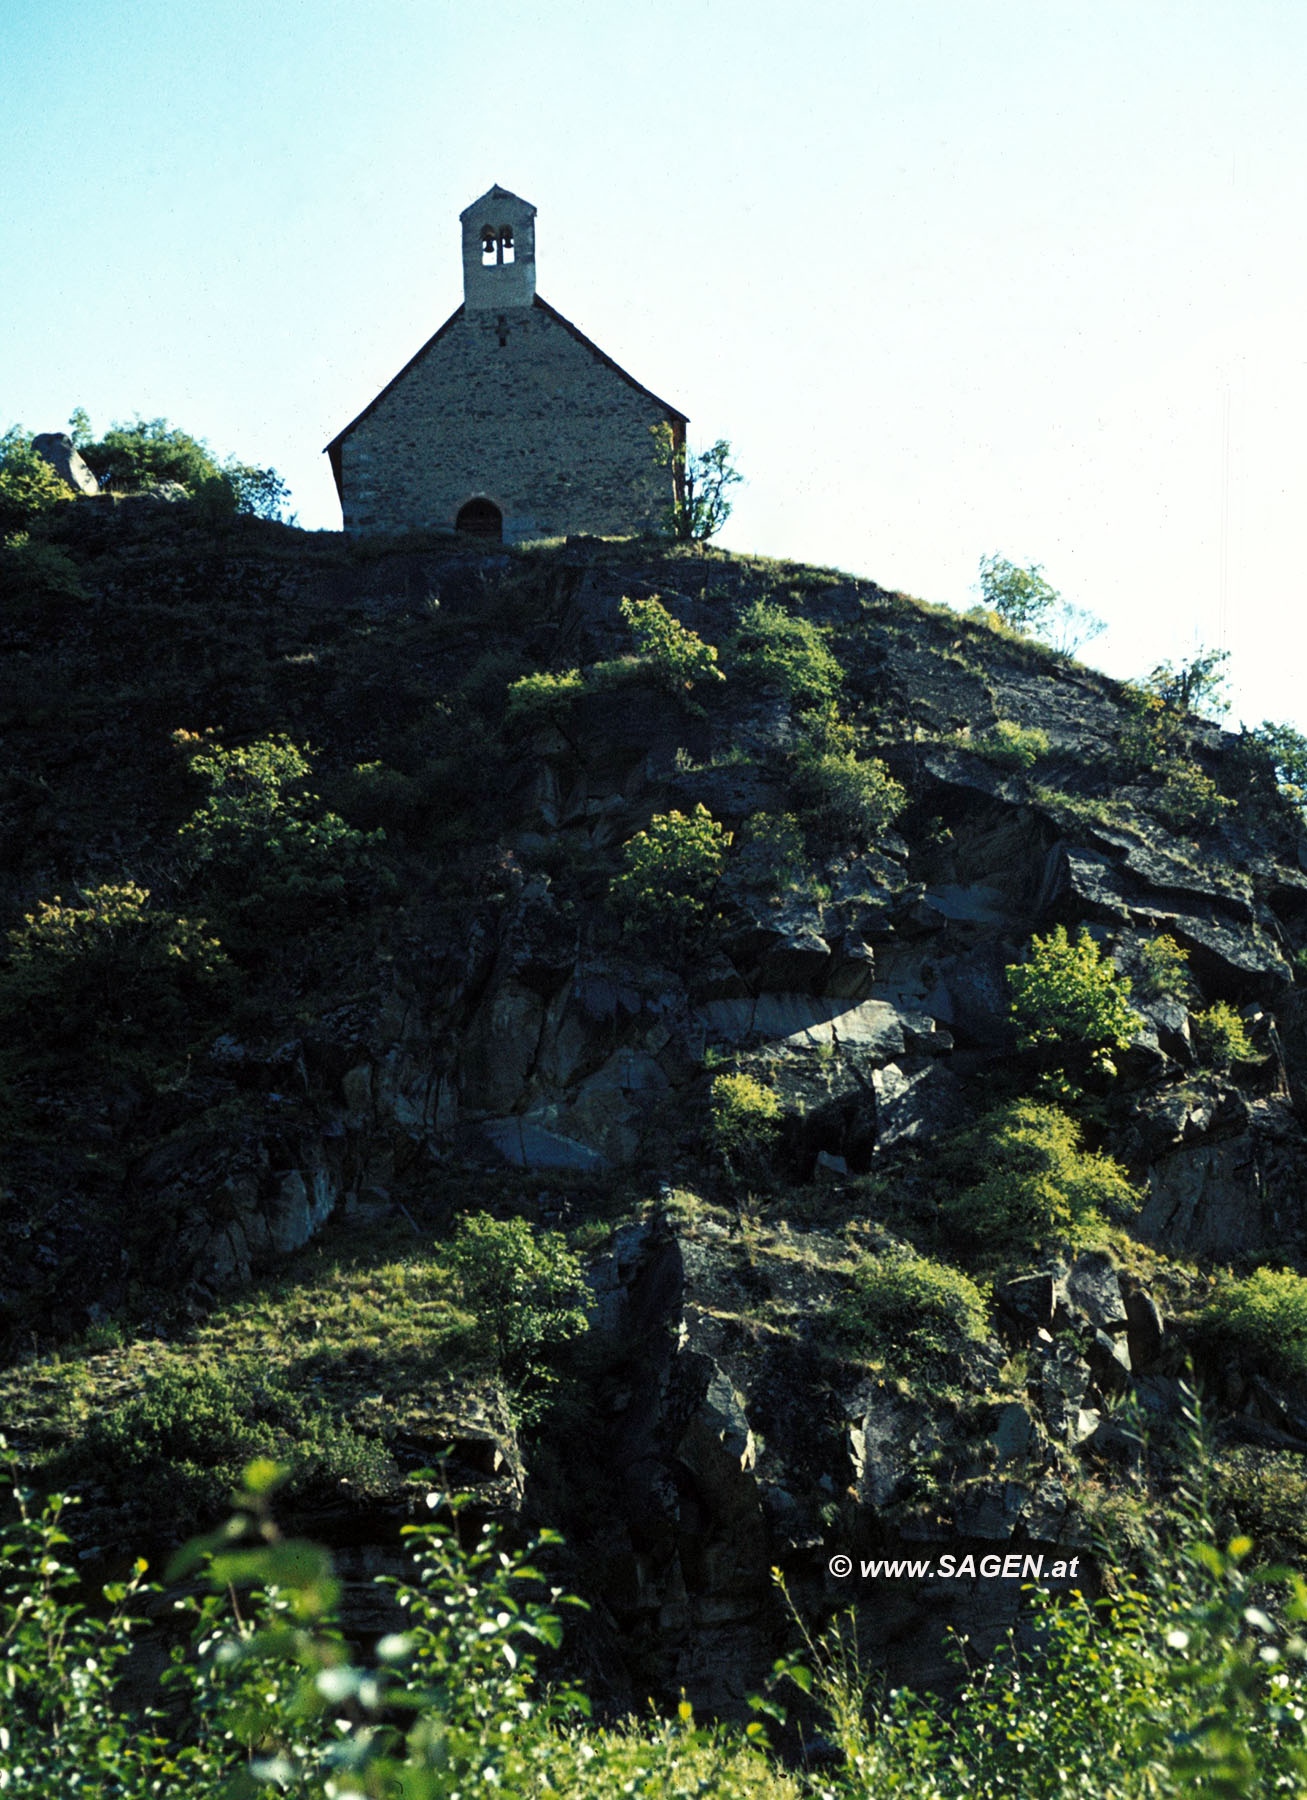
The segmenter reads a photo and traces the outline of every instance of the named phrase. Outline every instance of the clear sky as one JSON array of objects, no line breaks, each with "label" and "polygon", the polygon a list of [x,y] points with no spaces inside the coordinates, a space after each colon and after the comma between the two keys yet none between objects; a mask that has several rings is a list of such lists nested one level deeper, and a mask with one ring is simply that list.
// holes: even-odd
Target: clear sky
[{"label": "clear sky", "polygon": [[1091,658],[1125,676],[1203,644],[1230,648],[1240,714],[1307,723],[1307,589],[1302,541],[1307,483],[1307,14],[1306,0],[741,0],[494,0],[79,0],[0,0],[0,423],[57,430],[80,404],[94,423],[162,415],[226,452],[282,471],[303,526],[340,526],[323,447],[461,301],[458,212],[496,181],[537,205],[538,290],[642,382],[691,415],[691,443],[729,437],[743,475],[725,545],[835,565],[933,600],[970,604],[982,554],[1040,563],[1056,587],[1110,621]]}]

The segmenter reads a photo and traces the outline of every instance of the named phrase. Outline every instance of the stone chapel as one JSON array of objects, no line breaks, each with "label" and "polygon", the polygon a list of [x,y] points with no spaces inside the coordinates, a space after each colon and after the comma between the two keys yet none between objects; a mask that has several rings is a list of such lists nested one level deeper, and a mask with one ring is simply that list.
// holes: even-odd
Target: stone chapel
[{"label": "stone chapel", "polygon": [[669,425],[675,446],[683,446],[686,416],[641,385],[536,292],[535,206],[496,184],[461,213],[464,301],[393,379],[327,446],[347,533],[443,528],[510,543],[566,534],[626,535],[658,528],[672,500],[673,471],[656,454],[654,427]]}]

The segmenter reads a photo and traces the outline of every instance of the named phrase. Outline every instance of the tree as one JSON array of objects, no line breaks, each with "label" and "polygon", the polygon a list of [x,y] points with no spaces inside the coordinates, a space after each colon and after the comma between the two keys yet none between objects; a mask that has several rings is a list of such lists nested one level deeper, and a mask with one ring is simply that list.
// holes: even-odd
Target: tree
[{"label": "tree", "polygon": [[1307,736],[1285,723],[1276,723],[1268,720],[1246,735],[1258,746],[1272,766],[1276,782],[1281,794],[1293,804],[1301,808],[1307,804]]},{"label": "tree", "polygon": [[675,495],[668,517],[669,529],[676,540],[706,542],[722,528],[732,512],[732,506],[724,490],[743,479],[731,462],[731,442],[721,438],[705,451],[689,453],[683,437],[678,438],[669,422],[653,428],[659,464],[672,471]]},{"label": "tree", "polygon": [[113,424],[98,441],[91,439],[88,415],[79,407],[69,421],[70,436],[102,486],[131,492],[161,482],[177,482],[193,495],[205,495],[210,512],[222,513],[224,492],[228,497],[225,510],[273,520],[284,519],[290,489],[274,468],[246,464],[231,456],[220,463],[208,444],[160,418]]},{"label": "tree", "polygon": [[1145,691],[1157,697],[1167,706],[1181,712],[1199,712],[1222,714],[1229,711],[1228,680],[1224,665],[1229,661],[1229,651],[1197,649],[1192,657],[1177,664],[1167,660],[1157,665],[1142,684]]},{"label": "tree", "polygon": [[1002,557],[993,555],[980,560],[980,586],[984,608],[995,613],[1006,627],[1034,635],[1046,624],[1061,601],[1061,596],[1044,577],[1041,564],[1023,568]]}]

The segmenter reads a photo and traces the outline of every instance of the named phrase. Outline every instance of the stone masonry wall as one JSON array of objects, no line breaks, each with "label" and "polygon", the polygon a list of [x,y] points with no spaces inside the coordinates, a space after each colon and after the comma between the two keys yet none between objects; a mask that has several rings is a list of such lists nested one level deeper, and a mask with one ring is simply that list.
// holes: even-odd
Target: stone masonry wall
[{"label": "stone masonry wall", "polygon": [[341,444],[345,530],[362,532],[453,527],[460,507],[476,495],[491,498],[503,513],[505,542],[576,533],[620,535],[656,528],[671,499],[671,472],[656,465],[651,428],[667,417],[656,401],[629,384],[540,306],[504,313],[505,330],[494,313],[461,313]]}]

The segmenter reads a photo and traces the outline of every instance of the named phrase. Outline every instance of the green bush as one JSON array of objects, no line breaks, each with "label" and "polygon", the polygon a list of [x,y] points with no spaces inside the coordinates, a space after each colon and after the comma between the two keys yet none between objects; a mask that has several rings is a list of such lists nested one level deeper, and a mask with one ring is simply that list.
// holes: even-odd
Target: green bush
[{"label": "green bush", "polygon": [[968,1276],[946,1264],[910,1253],[862,1257],[852,1273],[850,1288],[833,1309],[832,1322],[846,1344],[857,1355],[879,1360],[896,1359],[909,1374],[914,1366],[935,1365],[956,1355],[969,1342],[984,1341],[987,1325],[987,1308],[983,1293]]},{"label": "green bush", "polygon": [[1137,1210],[1139,1199],[1122,1166],[1104,1154],[1083,1151],[1079,1126],[1060,1109],[1030,1100],[1018,1100],[994,1111],[951,1142],[944,1163],[954,1180],[942,1203],[943,1212],[975,1245],[1029,1247],[1054,1239],[1075,1243],[1100,1230],[1108,1217],[1125,1217]]},{"label": "green bush", "polygon": [[1276,1452],[1244,1447],[1225,1453],[1212,1471],[1217,1511],[1233,1516],[1236,1529],[1255,1539],[1263,1553],[1278,1559],[1291,1558],[1300,1564],[1307,1560],[1307,1469],[1300,1454],[1288,1451]]},{"label": "green bush", "polygon": [[33,540],[24,532],[16,532],[0,543],[0,607],[10,616],[39,608],[46,603],[85,600],[86,594],[76,562],[63,547]]},{"label": "green bush", "polygon": [[793,784],[794,798],[805,825],[819,841],[870,846],[880,837],[907,804],[906,792],[879,759],[860,760],[853,751],[831,752],[802,749],[797,756]]},{"label": "green bush", "polygon": [[1010,1015],[1016,1027],[1020,1048],[1039,1052],[1059,1067],[1079,1055],[1104,1073],[1116,1073],[1110,1054],[1130,1044],[1138,1024],[1129,1002],[1130,980],[1120,975],[1083,925],[1074,943],[1060,924],[1045,938],[1033,937],[1026,961],[1006,967],[1010,993]]},{"label": "green bush", "polygon": [[1287,1269],[1260,1268],[1248,1276],[1221,1282],[1199,1317],[1198,1330],[1210,1340],[1215,1340],[1223,1349],[1262,1368],[1271,1377],[1294,1383],[1307,1382],[1307,1278]]},{"label": "green bush", "polygon": [[153,1509],[171,1525],[196,1521],[223,1504],[252,1456],[274,1457],[286,1466],[293,1492],[349,1481],[354,1487],[377,1488],[393,1480],[394,1468],[382,1445],[363,1436],[289,1386],[284,1377],[235,1365],[190,1367],[172,1362],[147,1378],[140,1393],[92,1419],[80,1441],[65,1457],[65,1473],[89,1474],[124,1499],[151,1489],[158,1495]]},{"label": "green bush", "polygon": [[1022,633],[1038,633],[1059,603],[1061,596],[1044,578],[1041,564],[1023,568],[1002,557],[991,555],[980,560],[980,584],[983,608],[996,614],[1004,626]]},{"label": "green bush", "polygon": [[513,1379],[527,1374],[536,1360],[586,1329],[585,1288],[581,1263],[558,1232],[536,1232],[521,1218],[498,1220],[482,1213],[463,1217],[446,1253],[458,1280],[464,1304],[476,1317],[479,1335],[504,1372]]},{"label": "green bush", "polygon": [[1229,1002],[1219,1001],[1192,1017],[1192,1032],[1196,1051],[1201,1063],[1223,1074],[1235,1064],[1260,1060],[1251,1043],[1242,1019]]},{"label": "green bush", "polygon": [[61,502],[75,499],[73,491],[43,458],[31,448],[31,435],[15,425],[0,436],[0,539],[24,532],[32,521]]},{"label": "green bush", "polygon": [[1187,832],[1213,829],[1237,803],[1221,793],[1216,783],[1194,761],[1176,760],[1168,765],[1162,785],[1149,796],[1149,807],[1174,830]]},{"label": "green bush", "polygon": [[843,670],[826,643],[821,629],[809,620],[786,612],[782,607],[762,599],[752,602],[742,614],[732,647],[732,665],[742,676],[761,685],[779,687],[798,709],[818,708],[834,700],[843,679]]},{"label": "green bush", "polygon": [[779,1137],[781,1122],[781,1102],[775,1091],[743,1071],[717,1075],[711,1083],[709,1133],[713,1152],[731,1177],[759,1179],[769,1173]]},{"label": "green bush", "polygon": [[521,677],[510,684],[505,710],[505,722],[511,727],[535,728],[541,725],[556,723],[565,716],[573,702],[586,691],[586,682],[579,669],[571,669],[556,674],[542,671]]},{"label": "green bush", "polygon": [[1038,728],[1026,727],[1013,720],[999,719],[985,735],[973,741],[972,747],[989,760],[1003,766],[1027,771],[1049,752],[1048,734]]},{"label": "green bush", "polygon": [[26,1062],[77,1055],[99,1057],[134,1068],[161,1066],[203,1023],[226,988],[232,971],[219,941],[208,934],[205,923],[151,908],[149,891],[129,883],[88,889],[71,905],[58,896],[42,903],[8,934],[8,958],[0,973],[0,1030],[4,1052]]},{"label": "green bush", "polygon": [[1144,690],[1159,699],[1164,706],[1178,713],[1223,714],[1229,710],[1228,679],[1225,668],[1231,654],[1225,650],[1199,650],[1191,658],[1176,664],[1168,660],[1156,666],[1142,683]]},{"label": "green bush", "polygon": [[1189,952],[1181,946],[1168,934],[1160,934],[1145,941],[1139,949],[1141,996],[1147,999],[1166,997],[1184,998],[1191,989],[1187,966]]},{"label": "green bush", "polygon": [[1284,799],[1301,810],[1307,805],[1307,736],[1288,724],[1266,721],[1247,736],[1257,755],[1270,765],[1279,792]]},{"label": "green bush", "polygon": [[429,806],[430,798],[423,783],[379,759],[356,765],[335,782],[333,795],[357,828],[364,831],[408,831],[417,824]]},{"label": "green bush", "polygon": [[633,634],[640,653],[653,667],[663,685],[681,697],[701,681],[721,681],[726,678],[718,665],[718,651],[680,623],[655,595],[645,598],[623,598],[620,603],[621,616]]},{"label": "green bush", "polygon": [[305,910],[339,904],[351,894],[386,886],[386,877],[374,858],[385,833],[358,831],[332,812],[319,812],[320,798],[305,789],[312,754],[281,734],[230,750],[208,737],[180,731],[173,735],[191,771],[208,783],[209,797],[178,830],[183,852],[192,870],[203,875],[207,890],[222,898],[233,918],[261,927],[296,925]]},{"label": "green bush", "polygon": [[[1256,1569],[1247,1537],[1221,1545],[1204,1505],[1179,1489],[1173,1536],[1151,1531],[1144,1572],[1111,1569],[1099,1599],[1084,1554],[1045,1553],[1046,1589],[987,1656],[966,1658],[960,1686],[944,1695],[883,1687],[860,1660],[853,1613],[815,1638],[797,1613],[801,1650],[776,1666],[829,1720],[820,1767],[786,1772],[760,1726],[701,1728],[684,1699],[674,1715],[593,1728],[587,1696],[539,1662],[562,1641],[561,1607],[581,1604],[550,1584],[539,1565],[559,1544],[551,1533],[515,1552],[492,1525],[466,1530],[457,1501],[429,1493],[437,1522],[402,1527],[416,1566],[407,1578],[385,1580],[404,1622],[364,1653],[340,1628],[340,1585],[324,1548],[280,1532],[268,1504],[277,1469],[253,1463],[235,1515],[173,1560],[167,1581],[187,1585],[167,1614],[190,1619],[191,1643],[175,1643],[162,1682],[167,1710],[139,1701],[143,1680],[123,1681],[127,1652],[146,1632],[140,1612],[164,1610],[161,1590],[143,1587],[144,1561],[89,1605],[58,1496],[37,1512],[28,1491],[16,1484],[17,1517],[0,1527],[0,1742],[5,1800],[87,1793],[115,1800],[272,1800],[281,1795],[460,1800],[487,1793],[513,1800],[608,1800],[609,1795],[727,1800],[995,1800],[1007,1794],[1029,1800],[1254,1800],[1302,1793],[1307,1754],[1303,1583]],[[1186,1459],[1190,1490],[1205,1488],[1201,1445]],[[1007,1546],[997,1545],[987,1572],[1001,1578]]]},{"label": "green bush", "polygon": [[99,440],[79,442],[80,453],[102,485],[120,492],[132,492],[166,482],[177,482],[199,501],[212,523],[237,512],[271,520],[283,519],[290,491],[275,469],[246,464],[230,457],[220,463],[207,443],[170,424],[166,419],[143,420],[139,416],[130,424],[115,422]]},{"label": "green bush", "polygon": [[719,880],[732,836],[700,803],[690,816],[677,811],[653,817],[647,831],[638,834],[623,846],[623,871],[610,882],[609,901],[629,932],[648,935],[673,947],[682,946],[690,933],[702,923]]}]

